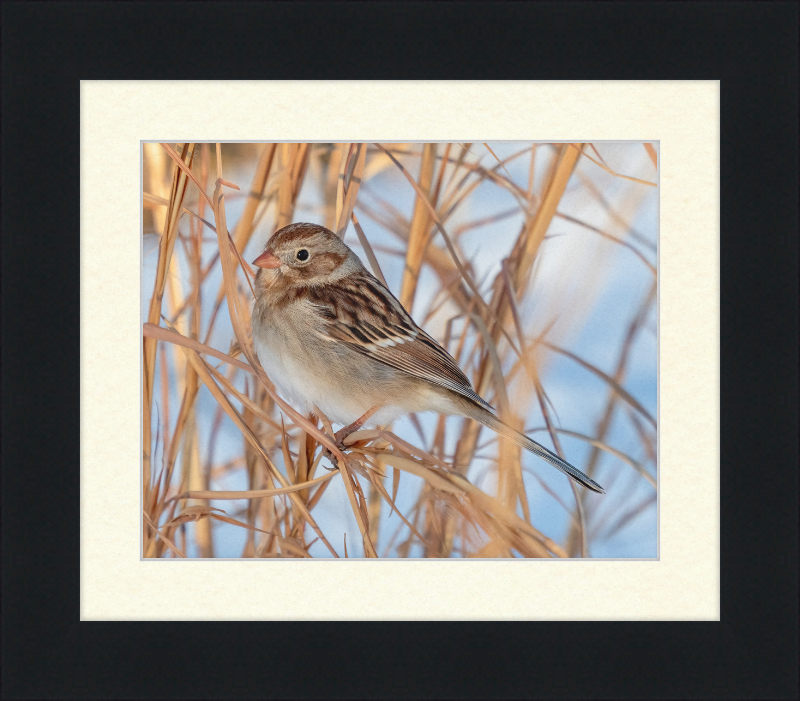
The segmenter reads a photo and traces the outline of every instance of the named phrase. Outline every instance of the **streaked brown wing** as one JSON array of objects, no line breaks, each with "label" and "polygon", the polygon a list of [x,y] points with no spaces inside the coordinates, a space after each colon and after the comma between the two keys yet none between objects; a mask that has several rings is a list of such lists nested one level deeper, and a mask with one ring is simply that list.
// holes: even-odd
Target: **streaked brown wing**
[{"label": "streaked brown wing", "polygon": [[323,294],[321,290],[310,291],[309,298],[319,314],[318,335],[326,340],[342,342],[361,354],[417,377],[454,391],[484,407],[492,409],[472,388],[470,382],[447,351],[417,325],[395,297],[374,277],[367,273],[349,277],[336,283],[336,292]]}]

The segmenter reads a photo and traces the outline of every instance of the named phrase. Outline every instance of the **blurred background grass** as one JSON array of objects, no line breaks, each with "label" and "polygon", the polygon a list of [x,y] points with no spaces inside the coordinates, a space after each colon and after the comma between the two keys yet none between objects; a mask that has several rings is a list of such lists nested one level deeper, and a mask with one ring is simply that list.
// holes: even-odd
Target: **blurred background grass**
[{"label": "blurred background grass", "polygon": [[[220,144],[189,144],[143,144],[143,318],[227,354],[234,339],[211,203],[218,174],[241,189],[223,188],[227,230],[244,261],[253,261],[274,231],[292,221],[316,222],[339,231],[368,267],[376,267],[419,324],[447,347],[484,397],[517,426],[604,485],[605,496],[574,488],[565,476],[531,454],[514,449],[470,421],[427,414],[399,419],[383,437],[363,434],[350,475],[328,474],[313,436],[280,408],[254,376],[205,354],[204,361],[219,372],[216,381],[268,456],[271,469],[178,345],[144,335],[145,455],[143,504],[145,557],[364,557],[656,557],[657,543],[657,154],[653,144],[623,142],[571,144],[493,143],[418,144]],[[242,499],[189,498],[186,492],[274,489],[327,476],[331,478],[291,494]],[[247,275],[239,266],[234,290],[246,308],[253,302]],[[411,472],[386,463],[386,452],[417,461]],[[480,491],[465,496],[459,474]],[[429,475],[448,478],[448,487]]]}]

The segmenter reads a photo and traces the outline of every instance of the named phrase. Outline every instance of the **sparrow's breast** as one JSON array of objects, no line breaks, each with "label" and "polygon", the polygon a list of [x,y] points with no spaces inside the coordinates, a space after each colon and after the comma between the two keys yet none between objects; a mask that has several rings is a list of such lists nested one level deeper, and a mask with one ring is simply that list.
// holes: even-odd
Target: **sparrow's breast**
[{"label": "sparrow's breast", "polygon": [[370,398],[364,394],[364,387],[346,359],[341,357],[343,349],[320,339],[314,332],[301,308],[296,307],[289,312],[273,311],[268,314],[253,314],[253,340],[261,364],[283,398],[304,414],[310,412],[317,406],[332,422],[345,425],[353,422],[370,408]]}]

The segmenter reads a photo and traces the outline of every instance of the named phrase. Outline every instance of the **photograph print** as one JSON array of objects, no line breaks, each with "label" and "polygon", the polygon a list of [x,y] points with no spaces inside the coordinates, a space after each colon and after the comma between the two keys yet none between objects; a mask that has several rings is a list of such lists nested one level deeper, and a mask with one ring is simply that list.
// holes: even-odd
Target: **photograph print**
[{"label": "photograph print", "polygon": [[564,558],[653,559],[658,557],[658,142],[196,143],[142,142],[142,552],[143,558]]}]

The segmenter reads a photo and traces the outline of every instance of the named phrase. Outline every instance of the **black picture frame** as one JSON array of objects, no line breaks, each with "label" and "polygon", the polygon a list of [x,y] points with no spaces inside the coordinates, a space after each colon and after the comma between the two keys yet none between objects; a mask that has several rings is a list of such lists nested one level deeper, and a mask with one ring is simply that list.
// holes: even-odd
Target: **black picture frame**
[{"label": "black picture frame", "polygon": [[[266,698],[403,697],[414,698],[797,698],[797,515],[798,11],[795,3],[64,3],[3,3],[2,8],[2,267],[2,567],[3,698]],[[717,622],[471,622],[271,623],[79,622],[80,399],[79,354],[93,351],[80,345],[80,115],[80,79],[551,79],[721,80],[721,620]],[[37,193],[43,177],[54,181],[44,207]]]}]

